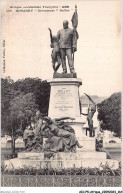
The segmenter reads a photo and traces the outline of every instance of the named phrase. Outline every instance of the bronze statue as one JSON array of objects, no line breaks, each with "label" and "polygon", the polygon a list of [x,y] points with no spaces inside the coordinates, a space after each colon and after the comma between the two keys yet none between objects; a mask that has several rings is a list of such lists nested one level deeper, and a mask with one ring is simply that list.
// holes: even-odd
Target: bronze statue
[{"label": "bronze statue", "polygon": [[[26,151],[43,151],[60,152],[58,151],[66,152],[64,151],[71,152],[76,152],[76,146],[78,146],[79,148],[83,148],[82,147],[79,143],[76,138],[74,129],[70,126],[66,124],[65,124],[63,120],[68,119],[74,120],[73,118],[67,117],[52,119],[48,117],[44,117],[40,116],[40,112],[39,111],[36,113],[36,117],[37,121],[35,123],[33,131],[27,136],[29,136],[29,140],[27,145],[26,147]],[[47,138],[47,139],[44,145],[43,144],[43,138]]]},{"label": "bronze statue", "polygon": [[60,47],[61,59],[62,63],[63,73],[67,73],[66,60],[66,56],[67,56],[69,68],[71,73],[75,73],[74,66],[73,58],[72,56],[72,52],[73,54],[75,50],[74,49],[73,42],[74,34],[74,30],[69,28],[68,25],[69,23],[66,19],[63,23],[63,29],[59,30],[57,34],[58,39],[60,43]]},{"label": "bronze statue", "polygon": [[30,126],[30,124],[29,122],[25,130],[24,131],[23,135],[23,139],[25,143],[25,146],[27,149],[28,145],[29,140],[30,142],[29,134],[31,134],[32,130]]},{"label": "bronze statue", "polygon": [[[59,44],[57,36],[53,36],[52,33],[51,29],[49,28],[48,28],[50,32],[51,46],[50,44],[51,48],[53,48],[51,56],[52,60],[52,64],[54,71],[55,74],[59,68],[61,64],[60,51]],[[57,64],[55,67],[56,62]]]},{"label": "bronze statue", "polygon": [[92,119],[94,115],[94,114],[96,111],[96,104],[90,97],[89,95],[88,97],[88,95],[84,93],[89,99],[93,104],[92,106],[88,108],[88,114],[81,113],[83,114],[81,115],[87,116],[87,118],[89,129],[90,137],[94,137],[95,136],[95,132],[93,126],[93,119]]},{"label": "bronze statue", "polygon": [[[42,151],[43,149],[43,138],[41,134],[41,129],[43,125],[42,115],[41,115],[40,111],[37,111],[36,114],[35,118],[33,118],[30,124],[31,128],[31,130],[29,132],[27,130],[26,134],[27,138],[28,141],[25,142],[27,142],[25,147],[26,149],[24,150],[29,151]],[[27,131],[28,133],[27,135]],[[25,132],[24,133],[25,135]]]},{"label": "bronze statue", "polygon": [[[72,18],[72,23],[73,29],[70,29],[68,26],[69,22],[67,20],[63,21],[63,29],[59,30],[57,34],[57,36],[52,36],[52,33],[50,28],[49,27],[51,42],[51,48],[53,48],[51,58],[52,56],[52,64],[54,71],[54,72],[58,72],[57,71],[61,64],[62,62],[63,75],[65,72],[65,74],[67,73],[66,60],[66,56],[67,56],[69,68],[71,73],[75,75],[74,62],[74,53],[77,49],[77,40],[79,37],[78,33],[76,29],[77,29],[78,21],[77,6],[75,6],[75,11]],[[56,67],[55,66],[56,61],[58,63]]]},{"label": "bronze statue", "polygon": [[76,146],[78,146],[78,148],[82,148],[82,147],[77,140],[75,134],[74,129],[68,125],[64,124],[65,123],[60,121],[67,119],[71,119],[72,120],[74,118],[66,117],[62,117],[64,118],[59,118],[55,119],[45,118],[46,124],[46,126],[42,130],[47,132],[48,134],[48,138],[44,146],[45,147],[44,149],[48,151],[57,152],[61,151],[72,152],[76,152]]}]

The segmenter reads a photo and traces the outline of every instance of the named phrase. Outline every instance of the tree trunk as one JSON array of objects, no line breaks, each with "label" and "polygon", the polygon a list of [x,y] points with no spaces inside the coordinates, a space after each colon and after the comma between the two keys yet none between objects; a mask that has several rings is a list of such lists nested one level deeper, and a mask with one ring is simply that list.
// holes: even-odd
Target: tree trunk
[{"label": "tree trunk", "polygon": [[15,144],[14,131],[12,127],[12,152],[14,155],[15,151]]},{"label": "tree trunk", "polygon": [[12,137],[12,153],[15,154],[15,139],[16,138]]}]

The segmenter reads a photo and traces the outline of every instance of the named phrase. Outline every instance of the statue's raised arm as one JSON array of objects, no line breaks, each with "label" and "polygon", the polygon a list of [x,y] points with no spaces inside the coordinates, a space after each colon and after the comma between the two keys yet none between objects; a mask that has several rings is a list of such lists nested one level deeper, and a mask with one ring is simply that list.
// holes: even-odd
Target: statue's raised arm
[{"label": "statue's raised arm", "polygon": [[96,108],[96,103],[94,102],[90,96],[85,93],[84,93],[89,99],[93,104],[93,106],[94,104]]},{"label": "statue's raised arm", "polygon": [[55,74],[56,72],[57,74],[57,71],[59,68],[61,64],[60,52],[59,43],[57,36],[52,35],[52,32],[50,28],[48,28],[50,32],[50,38],[51,42],[50,47],[53,48],[51,55],[52,61],[52,66]]},{"label": "statue's raised arm", "polygon": [[51,44],[53,42],[52,33],[51,29],[49,28],[48,28],[50,32],[50,36]]}]

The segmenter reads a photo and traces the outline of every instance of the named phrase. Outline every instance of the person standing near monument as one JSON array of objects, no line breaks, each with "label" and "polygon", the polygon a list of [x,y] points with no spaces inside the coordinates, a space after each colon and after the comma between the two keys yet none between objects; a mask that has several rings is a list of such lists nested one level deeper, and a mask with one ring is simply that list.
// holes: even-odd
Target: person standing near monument
[{"label": "person standing near monument", "polygon": [[66,56],[67,56],[69,68],[71,73],[75,73],[73,60],[72,55],[72,53],[74,53],[73,41],[74,39],[74,32],[75,30],[69,28],[68,26],[69,22],[66,20],[64,21],[63,22],[63,29],[59,30],[57,34],[58,40],[59,40],[60,48],[61,59],[62,63],[63,73],[67,73],[66,60]]}]

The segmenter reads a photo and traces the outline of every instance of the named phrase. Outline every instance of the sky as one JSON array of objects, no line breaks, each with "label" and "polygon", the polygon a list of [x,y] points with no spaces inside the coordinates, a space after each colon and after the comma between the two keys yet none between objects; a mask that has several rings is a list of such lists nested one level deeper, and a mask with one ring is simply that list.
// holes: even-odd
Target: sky
[{"label": "sky", "polygon": [[[47,80],[53,78],[53,72],[51,58],[50,38],[48,28],[51,27],[53,35],[56,35],[58,30],[62,29],[63,20],[69,20],[69,27],[72,28],[71,19],[74,12],[75,4],[77,4],[78,18],[79,21],[77,30],[79,34],[78,45],[74,63],[75,70],[77,74],[77,77],[82,79],[82,86],[80,86],[80,95],[86,93],[90,95],[109,96],[115,92],[121,91],[121,1],[71,1],[38,2],[27,1],[23,2],[6,2],[2,1],[2,44],[5,39],[5,46],[2,45],[2,69],[3,67],[3,51],[5,48],[5,72],[1,73],[3,78],[10,76],[15,81],[19,79],[23,79],[29,77],[33,78],[38,77],[43,80]],[[18,6],[22,6],[18,10],[24,10],[23,6],[59,6],[55,8],[55,12],[45,12],[39,11],[50,8],[33,8],[33,12],[16,12]],[[63,11],[62,6],[69,6],[68,11]],[[58,72],[62,72],[61,66]],[[13,5],[13,9],[9,7]]]}]

